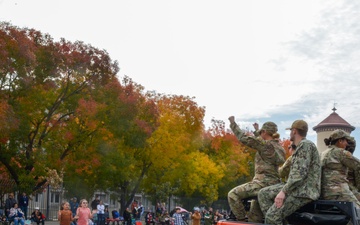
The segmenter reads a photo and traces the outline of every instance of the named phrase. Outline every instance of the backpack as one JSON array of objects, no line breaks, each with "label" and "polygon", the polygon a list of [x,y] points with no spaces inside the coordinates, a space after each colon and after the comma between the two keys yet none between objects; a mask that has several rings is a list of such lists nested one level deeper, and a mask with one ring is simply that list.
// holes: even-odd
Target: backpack
[{"label": "backpack", "polygon": [[120,217],[120,215],[118,211],[114,210],[112,213],[114,219],[115,217],[115,219]]}]

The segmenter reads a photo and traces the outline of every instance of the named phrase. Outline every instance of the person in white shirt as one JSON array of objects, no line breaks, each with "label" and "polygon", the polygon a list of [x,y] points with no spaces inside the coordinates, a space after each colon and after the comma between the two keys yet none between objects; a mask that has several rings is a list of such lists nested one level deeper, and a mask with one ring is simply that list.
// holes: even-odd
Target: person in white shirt
[{"label": "person in white shirt", "polygon": [[100,200],[99,204],[97,206],[97,225],[104,225],[105,223],[104,212],[105,214],[105,205],[104,205],[102,200]]}]

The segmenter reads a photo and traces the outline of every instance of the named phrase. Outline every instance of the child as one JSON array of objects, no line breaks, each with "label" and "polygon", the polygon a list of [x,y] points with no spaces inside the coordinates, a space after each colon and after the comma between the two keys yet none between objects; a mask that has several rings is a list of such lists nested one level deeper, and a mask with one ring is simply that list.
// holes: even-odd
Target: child
[{"label": "child", "polygon": [[80,201],[80,206],[77,210],[75,218],[78,219],[77,225],[88,225],[90,221],[92,222],[91,218],[93,217],[92,212],[91,213],[89,206],[88,208],[88,203],[85,198]]},{"label": "child", "polygon": [[58,219],[60,223],[60,225],[70,225],[73,220],[73,218],[72,213],[70,209],[70,205],[69,202],[63,202],[59,211],[58,212]]},{"label": "child", "polygon": [[45,216],[39,211],[39,207],[35,207],[35,209],[32,213],[31,215],[31,219],[32,221],[37,223],[37,225],[39,225],[41,223],[43,225],[44,225]]}]

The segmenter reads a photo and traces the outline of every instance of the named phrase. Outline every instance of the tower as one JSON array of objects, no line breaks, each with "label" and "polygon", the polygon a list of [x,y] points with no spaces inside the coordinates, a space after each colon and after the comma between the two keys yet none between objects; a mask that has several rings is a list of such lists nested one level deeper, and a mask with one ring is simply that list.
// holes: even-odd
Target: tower
[{"label": "tower", "polygon": [[335,107],[331,110],[333,111],[330,115],[312,129],[317,132],[317,148],[320,153],[326,149],[327,148],[324,142],[324,139],[329,137],[331,132],[337,129],[341,129],[350,134],[354,129],[355,131],[355,127],[351,125],[341,117],[334,111],[338,110]]}]

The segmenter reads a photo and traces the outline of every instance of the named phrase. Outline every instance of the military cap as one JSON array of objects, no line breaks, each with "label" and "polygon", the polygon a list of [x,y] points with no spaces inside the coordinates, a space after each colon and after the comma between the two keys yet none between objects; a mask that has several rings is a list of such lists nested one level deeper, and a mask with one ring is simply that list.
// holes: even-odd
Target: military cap
[{"label": "military cap", "polygon": [[275,123],[269,121],[267,122],[266,122],[263,124],[261,130],[260,128],[260,132],[262,130],[268,131],[266,132],[273,134],[277,132],[278,131],[277,126]]},{"label": "military cap", "polygon": [[330,138],[333,140],[341,139],[342,138],[346,138],[348,140],[353,140],[348,133],[342,130],[338,129],[336,130],[335,130],[330,134]]},{"label": "military cap", "polygon": [[295,120],[292,124],[290,128],[286,128],[286,130],[290,130],[295,128],[296,129],[302,130],[307,132],[308,130],[308,124],[303,120]]},{"label": "military cap", "polygon": [[356,142],[354,137],[349,135],[348,141],[352,142]]}]

